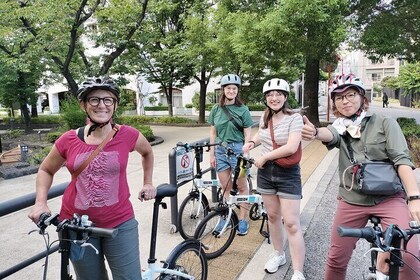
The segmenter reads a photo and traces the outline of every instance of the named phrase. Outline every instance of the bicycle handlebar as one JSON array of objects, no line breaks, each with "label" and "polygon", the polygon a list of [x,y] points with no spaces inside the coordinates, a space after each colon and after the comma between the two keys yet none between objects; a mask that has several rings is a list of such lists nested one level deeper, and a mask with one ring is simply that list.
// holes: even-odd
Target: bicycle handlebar
[{"label": "bicycle handlebar", "polygon": [[[403,240],[406,244],[410,239],[411,237],[417,234],[420,234],[420,228],[418,223],[411,221],[409,229],[401,230],[397,225],[391,224],[386,231],[376,230],[372,227],[358,228],[347,228],[342,226],[338,226],[337,231],[341,237],[349,237],[364,238],[369,242],[374,244],[384,251],[391,251],[393,248],[394,239],[398,241]],[[383,242],[381,242],[381,237],[383,238]]]},{"label": "bicycle handlebar", "polygon": [[78,233],[85,233],[93,235],[100,237],[106,237],[113,238],[118,234],[118,229],[114,229],[102,228],[92,226],[90,221],[86,218],[80,226],[80,219],[76,218],[70,220],[66,219],[60,222],[58,218],[59,214],[52,215],[48,213],[44,213],[40,215],[39,221],[37,225],[40,229],[41,233],[51,224],[57,227],[57,232],[66,229]]},{"label": "bicycle handlebar", "polygon": [[338,226],[338,232],[341,238],[342,237],[348,237],[363,238],[367,240],[369,242],[374,242],[376,238],[376,233],[374,229],[370,227],[360,228],[349,228],[341,226]]},{"label": "bicycle handlebar", "polygon": [[179,142],[175,145],[178,147],[182,147],[186,149],[188,151],[193,149],[208,148],[207,152],[208,150],[209,152],[210,147],[220,145],[220,143],[207,143],[207,142],[192,144]]}]

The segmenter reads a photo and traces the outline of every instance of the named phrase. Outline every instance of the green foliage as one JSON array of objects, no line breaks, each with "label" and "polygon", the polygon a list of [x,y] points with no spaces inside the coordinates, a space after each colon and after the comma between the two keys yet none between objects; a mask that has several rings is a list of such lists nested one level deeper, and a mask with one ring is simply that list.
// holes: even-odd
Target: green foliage
[{"label": "green foliage", "polygon": [[420,47],[418,39],[420,35],[420,21],[417,19],[420,12],[420,6],[418,0],[403,0],[375,1],[371,0],[359,1],[352,0],[354,12],[352,16],[354,25],[353,28],[358,31],[351,33],[353,37],[360,37],[356,46],[364,51],[373,60],[378,60],[385,56],[400,58],[410,62],[419,61],[420,57]]},{"label": "green foliage", "polygon": [[415,122],[417,121],[413,118],[397,118],[397,122],[398,122],[402,130],[407,142],[411,155],[413,162],[414,163],[416,167],[420,167],[420,125]]},{"label": "green foliage", "polygon": [[398,122],[402,130],[405,137],[407,138],[411,137],[415,137],[420,138],[420,125],[415,122],[417,121],[413,118],[397,118],[397,122]]},{"label": "green foliage", "polygon": [[31,122],[34,124],[61,124],[62,122],[62,117],[59,115],[39,115],[36,117],[31,119]]},{"label": "green foliage", "polygon": [[199,93],[195,93],[192,98],[192,104],[195,109],[198,110],[200,109],[200,95]]},{"label": "green foliage", "polygon": [[68,99],[62,102],[62,118],[68,130],[69,129],[75,129],[83,126],[86,125],[86,114],[81,109],[78,100],[74,97],[69,97]]},{"label": "green foliage", "polygon": [[163,105],[159,106],[145,106],[144,110],[145,109],[147,111],[168,111],[168,106],[166,105]]},{"label": "green foliage", "polygon": [[187,104],[186,103],[185,108],[193,108],[194,107],[193,104],[189,103],[190,104]]},{"label": "green foliage", "polygon": [[420,62],[415,62],[417,63],[407,64],[403,65],[400,69],[400,73],[398,77],[398,83],[401,88],[405,89],[407,94],[410,93],[419,93],[420,91]]},{"label": "green foliage", "polygon": [[247,104],[248,107],[250,111],[264,111],[266,108],[266,106],[262,104]]},{"label": "green foliage", "polygon": [[47,133],[47,141],[50,143],[54,143],[63,133],[64,132],[56,131],[55,132],[51,132]]},{"label": "green foliage", "polygon": [[43,161],[47,155],[48,155],[52,148],[52,146],[47,146],[49,147],[44,147],[43,149],[39,150],[32,154],[30,156],[28,160],[31,165],[40,165]]},{"label": "green foliage", "polygon": [[24,134],[24,131],[19,129],[12,129],[14,130],[9,130],[6,135],[7,135],[7,137],[11,139],[16,138]]},{"label": "green foliage", "polygon": [[150,126],[146,125],[142,125],[136,124],[132,126],[139,130],[148,141],[152,141],[154,139],[154,135],[152,130]]},{"label": "green foliage", "polygon": [[187,118],[174,116],[162,116],[164,117],[155,118],[154,122],[160,124],[183,124],[194,123],[196,122],[192,120]]}]

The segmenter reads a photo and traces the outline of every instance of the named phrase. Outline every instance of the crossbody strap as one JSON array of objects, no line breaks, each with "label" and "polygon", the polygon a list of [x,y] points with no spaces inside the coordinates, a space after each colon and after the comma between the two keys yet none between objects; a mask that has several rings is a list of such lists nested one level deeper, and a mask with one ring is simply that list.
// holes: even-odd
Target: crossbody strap
[{"label": "crossbody strap", "polygon": [[226,115],[228,117],[229,121],[231,121],[239,131],[243,131],[243,127],[239,125],[236,121],[232,116],[229,110],[230,109],[228,109],[224,106],[219,106],[221,107],[223,111]]},{"label": "crossbody strap", "polygon": [[118,126],[120,125],[115,124],[112,129],[108,134],[105,139],[101,142],[101,144],[97,146],[97,147],[83,163],[79,167],[72,175],[72,179],[74,179],[78,177],[78,176],[89,164],[99,153],[110,139],[117,133],[120,127]]},{"label": "crossbody strap", "polygon": [[275,143],[274,138],[273,123],[272,119],[270,119],[269,122],[269,127],[271,139],[272,141],[273,149],[276,149],[278,145]]}]

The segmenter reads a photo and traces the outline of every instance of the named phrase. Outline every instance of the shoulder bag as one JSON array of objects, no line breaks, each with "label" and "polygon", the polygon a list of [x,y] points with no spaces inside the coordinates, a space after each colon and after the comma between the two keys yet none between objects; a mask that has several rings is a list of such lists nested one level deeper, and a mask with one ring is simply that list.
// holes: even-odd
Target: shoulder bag
[{"label": "shoulder bag", "polygon": [[[299,147],[295,153],[289,156],[280,158],[274,160],[274,163],[281,167],[286,168],[290,168],[299,163],[301,159],[302,155],[302,150],[301,143],[299,143]],[[270,119],[269,124],[269,128],[273,147],[273,151],[274,150],[280,147],[274,140],[273,122]]]},{"label": "shoulder bag", "polygon": [[89,164],[99,153],[110,139],[115,136],[115,135],[119,130],[119,125],[115,124],[112,129],[101,143],[79,167],[72,175],[72,179],[76,179],[78,176]]},{"label": "shoulder bag", "polygon": [[[369,161],[362,163],[358,163],[354,158],[353,150],[350,143],[350,140],[346,134],[342,136],[346,143],[349,153],[352,165],[344,170],[342,176],[343,176],[342,181],[344,186],[347,191],[351,191],[353,189],[354,183],[356,183],[360,192],[369,195],[393,195],[403,190],[403,185],[392,162],[388,161]],[[345,187],[344,180],[345,173],[351,168],[352,176],[351,188]]]}]

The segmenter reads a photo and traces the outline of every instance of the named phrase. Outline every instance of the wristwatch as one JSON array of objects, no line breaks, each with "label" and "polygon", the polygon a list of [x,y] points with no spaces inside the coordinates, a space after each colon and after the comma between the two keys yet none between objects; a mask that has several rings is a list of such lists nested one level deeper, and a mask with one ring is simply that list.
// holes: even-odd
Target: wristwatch
[{"label": "wristwatch", "polygon": [[410,196],[408,197],[408,201],[417,200],[419,200],[420,199],[420,195],[413,195],[415,196]]}]

